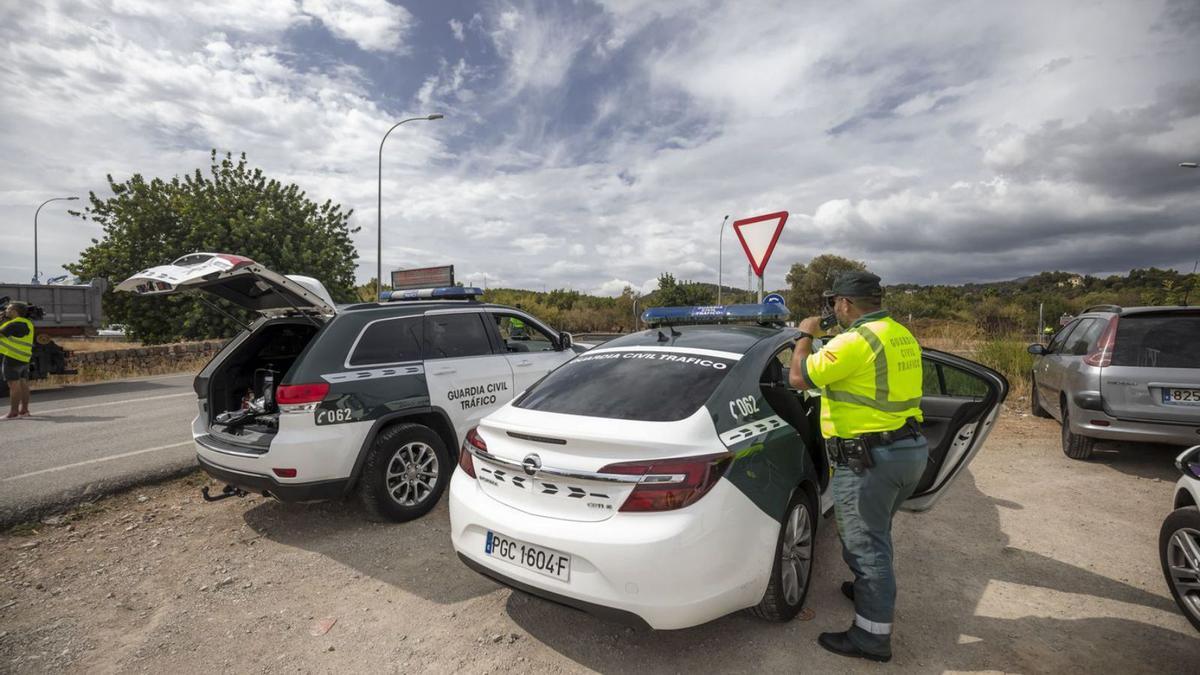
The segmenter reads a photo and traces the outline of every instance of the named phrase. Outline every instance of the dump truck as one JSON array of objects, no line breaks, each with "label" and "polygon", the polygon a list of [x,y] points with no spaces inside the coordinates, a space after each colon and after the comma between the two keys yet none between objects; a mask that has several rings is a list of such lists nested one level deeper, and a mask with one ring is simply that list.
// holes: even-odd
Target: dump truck
[{"label": "dump truck", "polygon": [[[29,317],[36,327],[31,365],[31,378],[42,379],[52,374],[73,374],[77,371],[69,367],[69,352],[56,343],[54,339],[74,336],[95,335],[102,324],[101,297],[108,284],[105,279],[97,278],[86,284],[16,284],[0,283],[0,308],[11,300],[26,302],[31,308]],[[0,381],[0,397],[8,396],[8,385]]]}]

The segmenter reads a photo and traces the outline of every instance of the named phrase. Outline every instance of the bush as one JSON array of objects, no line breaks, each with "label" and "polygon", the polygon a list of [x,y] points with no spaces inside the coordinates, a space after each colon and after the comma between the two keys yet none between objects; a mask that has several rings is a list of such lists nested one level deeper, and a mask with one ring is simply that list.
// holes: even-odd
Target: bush
[{"label": "bush", "polygon": [[1020,341],[1008,339],[991,339],[981,343],[974,360],[999,372],[1009,380],[1011,394],[1021,395],[1029,389],[1029,378],[1033,365],[1033,356],[1027,352],[1028,345]]}]

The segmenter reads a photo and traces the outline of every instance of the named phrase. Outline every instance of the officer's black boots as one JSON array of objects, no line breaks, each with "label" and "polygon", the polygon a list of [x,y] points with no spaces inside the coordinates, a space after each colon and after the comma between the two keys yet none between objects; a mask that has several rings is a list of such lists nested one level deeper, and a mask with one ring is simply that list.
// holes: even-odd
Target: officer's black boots
[{"label": "officer's black boots", "polygon": [[864,651],[857,647],[850,639],[847,632],[828,633],[821,633],[817,642],[826,650],[842,656],[860,658],[878,662],[888,662],[891,658],[890,650],[887,654],[875,654]]}]

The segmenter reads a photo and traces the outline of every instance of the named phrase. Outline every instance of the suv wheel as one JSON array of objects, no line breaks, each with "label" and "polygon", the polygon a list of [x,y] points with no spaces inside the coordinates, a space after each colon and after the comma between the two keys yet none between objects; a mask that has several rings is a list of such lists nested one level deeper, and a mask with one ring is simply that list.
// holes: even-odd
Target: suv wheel
[{"label": "suv wheel", "polygon": [[1083,460],[1089,459],[1093,452],[1095,441],[1094,439],[1072,433],[1070,429],[1070,421],[1067,401],[1062,402],[1062,447],[1065,454],[1072,459]]},{"label": "suv wheel", "polygon": [[1160,532],[1159,546],[1162,569],[1174,600],[1194,627],[1200,631],[1200,509],[1192,506],[1177,509],[1165,519]]},{"label": "suv wheel", "polygon": [[802,488],[796,490],[788,506],[785,519],[781,526],[769,583],[763,598],[758,605],[750,610],[754,615],[767,620],[782,622],[790,621],[798,614],[804,603],[811,581],[815,540],[815,510],[809,493]]},{"label": "suv wheel", "polygon": [[1043,408],[1039,401],[1037,385],[1033,375],[1031,373],[1031,390],[1030,394],[1031,410],[1031,414],[1036,417],[1043,418],[1052,418],[1052,415]]},{"label": "suv wheel", "polygon": [[428,427],[419,424],[405,423],[386,428],[378,435],[367,456],[358,485],[359,498],[371,519],[404,522],[423,516],[436,505],[452,472],[453,466],[444,443],[438,434]]}]

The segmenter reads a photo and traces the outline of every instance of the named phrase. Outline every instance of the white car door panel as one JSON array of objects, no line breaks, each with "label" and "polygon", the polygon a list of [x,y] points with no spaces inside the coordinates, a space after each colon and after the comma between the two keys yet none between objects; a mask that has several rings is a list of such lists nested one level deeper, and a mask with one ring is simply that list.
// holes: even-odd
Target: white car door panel
[{"label": "white car door panel", "polygon": [[513,371],[505,355],[494,354],[482,311],[429,314],[425,318],[424,341],[425,370],[431,405],[443,410],[450,416],[458,442],[485,416],[507,403],[514,395]]},{"label": "white car door panel", "polygon": [[1008,384],[1003,376],[979,364],[936,350],[924,349],[925,387],[921,406],[924,418],[922,430],[929,442],[930,463],[913,495],[902,505],[907,511],[923,511],[932,507],[979,451],[991,430],[1008,390]]},{"label": "white car door panel", "polygon": [[496,326],[497,334],[505,350],[506,357],[513,371],[515,395],[523,391],[555,368],[576,355],[571,349],[559,350],[557,334],[527,315],[520,312],[490,309],[489,316]]}]

